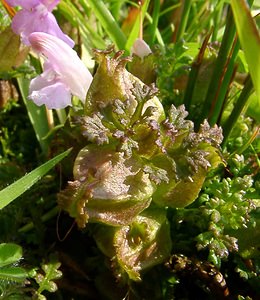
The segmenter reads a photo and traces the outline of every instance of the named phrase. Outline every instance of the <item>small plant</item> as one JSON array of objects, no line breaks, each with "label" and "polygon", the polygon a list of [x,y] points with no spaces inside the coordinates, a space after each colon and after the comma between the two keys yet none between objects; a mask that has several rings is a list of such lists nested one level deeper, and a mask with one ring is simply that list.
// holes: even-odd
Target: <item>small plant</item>
[{"label": "small plant", "polygon": [[58,1],[37,1],[2,0],[0,8],[0,175],[0,242],[0,299],[253,299],[259,297],[259,179],[259,89],[260,37],[256,12],[260,5],[250,0],[222,1],[104,1],[100,0]]}]

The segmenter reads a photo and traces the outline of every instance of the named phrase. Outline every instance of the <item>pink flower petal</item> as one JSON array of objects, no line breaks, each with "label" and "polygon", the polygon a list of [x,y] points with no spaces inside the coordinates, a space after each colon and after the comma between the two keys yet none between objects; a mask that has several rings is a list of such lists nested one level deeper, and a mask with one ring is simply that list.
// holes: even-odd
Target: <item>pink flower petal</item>
[{"label": "pink flower petal", "polygon": [[60,0],[41,0],[40,2],[46,6],[50,12],[55,8],[53,7],[55,7],[59,4]]},{"label": "pink flower petal", "polygon": [[138,56],[143,59],[146,55],[147,56],[152,53],[152,52],[148,44],[143,40],[139,38],[137,39],[136,39],[133,46],[131,50],[132,53]]},{"label": "pink flower petal", "polygon": [[56,36],[73,48],[75,42],[62,32],[53,14],[48,11],[47,7],[40,3],[33,8],[29,10],[23,9],[19,11],[14,17],[12,23],[12,28],[15,33],[21,35],[22,40],[25,45],[30,45],[28,38],[31,33],[36,32],[45,32]]},{"label": "pink flower petal", "polygon": [[24,9],[29,10],[40,4],[42,4],[51,12],[54,8],[56,6],[59,4],[60,0],[26,0],[28,1],[22,0],[4,0],[11,6],[20,6]]},{"label": "pink flower petal", "polygon": [[64,108],[71,105],[71,95],[70,91],[66,86],[66,85],[58,80],[54,79],[49,81],[45,76],[44,72],[43,74],[37,77],[31,81],[29,95],[29,99],[35,101],[33,102],[39,106],[45,104],[48,109],[59,109]]},{"label": "pink flower petal", "polygon": [[26,0],[28,1],[22,0],[5,0],[9,5],[14,7],[15,6],[20,6],[25,9],[29,10],[36,6],[37,5],[41,3],[41,1],[39,0]]},{"label": "pink flower petal", "polygon": [[92,76],[88,70],[78,56],[77,53],[61,40],[54,36],[41,32],[32,33],[29,37],[29,41],[36,52],[43,54],[52,68],[59,77],[62,82],[70,89],[72,94],[78,96],[84,103],[86,94],[92,81]]}]

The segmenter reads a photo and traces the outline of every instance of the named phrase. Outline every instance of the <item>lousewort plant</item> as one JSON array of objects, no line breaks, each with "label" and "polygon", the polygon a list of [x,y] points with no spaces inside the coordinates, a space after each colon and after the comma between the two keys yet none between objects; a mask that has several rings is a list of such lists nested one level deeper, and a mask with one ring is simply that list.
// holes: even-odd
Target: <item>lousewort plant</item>
[{"label": "lousewort plant", "polygon": [[217,299],[257,299],[259,295],[259,202],[260,198],[259,157],[259,72],[253,68],[252,60],[258,66],[260,49],[259,30],[250,12],[260,8],[247,0],[226,1],[140,1],[134,4],[127,1],[3,0],[1,5],[0,62],[0,119],[2,123],[0,131],[0,219],[2,231],[0,235],[0,299]]}]

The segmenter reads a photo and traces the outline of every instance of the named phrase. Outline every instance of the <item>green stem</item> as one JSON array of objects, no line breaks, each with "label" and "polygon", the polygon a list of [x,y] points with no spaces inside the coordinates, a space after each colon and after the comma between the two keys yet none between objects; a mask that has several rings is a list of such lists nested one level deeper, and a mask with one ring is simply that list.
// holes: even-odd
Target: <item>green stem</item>
[{"label": "green stem", "polygon": [[204,29],[204,28],[208,27],[209,29],[209,26],[205,26],[206,23],[209,17],[206,16],[205,12],[207,9],[207,3],[206,1],[202,2],[201,6],[199,6],[193,1],[192,6],[191,4],[192,15],[197,17],[190,20],[188,27],[186,28],[186,32],[187,36],[185,37],[186,41],[191,41],[195,39],[196,40],[197,38]]},{"label": "green stem", "polygon": [[249,97],[253,90],[253,84],[250,76],[248,75],[247,79],[246,80],[245,85],[237,101],[231,114],[226,121],[223,126],[223,133],[224,137],[222,145],[225,146],[228,138],[234,125],[237,121],[243,109],[247,103]]},{"label": "green stem", "polygon": [[177,3],[177,4],[172,5],[168,7],[160,13],[160,18],[164,15],[169,13],[170,12],[174,10],[180,6],[181,6],[181,3]]},{"label": "green stem", "polygon": [[[42,222],[45,222],[57,215],[60,209],[58,206],[55,206],[55,207],[42,216],[41,219]],[[33,222],[30,222],[19,229],[18,232],[23,233],[27,232],[33,229],[34,227],[34,226]]]},{"label": "green stem", "polygon": [[65,124],[67,117],[66,110],[64,109],[56,109],[56,111],[60,124]]}]

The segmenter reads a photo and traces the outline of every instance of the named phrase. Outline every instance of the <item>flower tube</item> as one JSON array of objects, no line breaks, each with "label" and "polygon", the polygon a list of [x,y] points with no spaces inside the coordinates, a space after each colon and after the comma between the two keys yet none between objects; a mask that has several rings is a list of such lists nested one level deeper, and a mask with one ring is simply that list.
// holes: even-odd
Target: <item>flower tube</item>
[{"label": "flower tube", "polygon": [[92,76],[78,56],[76,52],[68,46],[65,42],[54,36],[41,32],[34,32],[29,37],[29,41],[35,51],[43,56],[45,60],[44,69],[43,73],[31,81],[29,92],[29,99],[33,100],[38,105],[45,104],[50,109],[59,109],[71,105],[71,95],[75,95],[83,102],[85,102],[86,95],[92,80]]},{"label": "flower tube", "polygon": [[54,16],[51,12],[54,8],[59,2],[59,0],[30,0],[26,1],[20,0],[5,0],[11,6],[20,6],[23,8],[17,12],[12,21],[12,28],[15,33],[21,36],[22,42],[27,45],[31,45],[28,38],[31,33],[36,32],[44,32],[55,36],[59,38],[69,45],[70,47],[74,47],[74,41],[69,37],[63,33],[58,24]]}]

